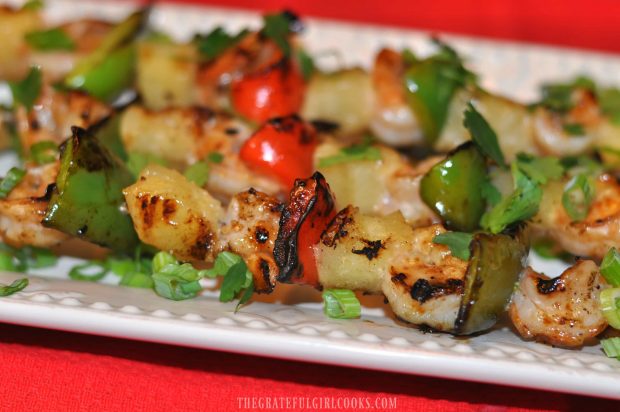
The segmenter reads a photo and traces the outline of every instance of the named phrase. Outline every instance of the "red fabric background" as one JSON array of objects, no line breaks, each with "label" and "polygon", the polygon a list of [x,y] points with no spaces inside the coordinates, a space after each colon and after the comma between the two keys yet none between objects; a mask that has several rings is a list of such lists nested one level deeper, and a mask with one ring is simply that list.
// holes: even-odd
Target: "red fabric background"
[{"label": "red fabric background", "polygon": [[[261,396],[370,397],[371,401],[380,396],[396,397],[399,410],[439,411],[567,410],[615,410],[616,402],[583,397],[504,387],[267,359],[208,351],[50,331],[0,324],[0,410],[118,411],[135,410],[153,411],[188,410],[236,410],[239,396]],[[251,0],[213,0],[206,3],[271,10],[286,6],[301,14],[379,23],[579,47],[620,53],[620,0],[592,0],[587,2],[567,0],[502,0],[462,1],[452,0],[406,1],[306,0],[300,1],[270,0],[259,3]]]}]

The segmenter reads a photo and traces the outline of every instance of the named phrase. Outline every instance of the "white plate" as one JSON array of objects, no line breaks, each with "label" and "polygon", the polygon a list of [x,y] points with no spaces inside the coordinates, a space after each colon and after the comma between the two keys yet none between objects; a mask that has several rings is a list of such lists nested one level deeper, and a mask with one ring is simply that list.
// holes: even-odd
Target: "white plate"
[{"label": "white plate", "polygon": [[[234,304],[220,304],[212,292],[191,301],[175,302],[159,298],[150,291],[100,284],[66,281],[66,270],[74,261],[64,258],[57,269],[36,272],[42,277],[31,277],[31,284],[25,291],[0,300],[0,321],[18,324],[291,359],[543,389],[620,399],[620,362],[605,357],[598,346],[569,351],[523,341],[505,327],[480,336],[464,339],[442,334],[426,334],[398,323],[384,313],[383,305],[375,302],[364,312],[361,320],[341,321],[326,319],[317,303],[285,304],[254,303],[234,314]],[[535,98],[537,85],[544,80],[563,80],[583,72],[606,84],[620,85],[620,58],[609,55],[460,37],[446,36],[447,40],[468,57],[472,67],[481,74],[484,87],[521,99]],[[347,64],[367,65],[378,48],[383,45],[406,46],[418,52],[430,51],[427,33],[369,26],[360,26],[309,19],[305,40],[312,52],[339,50],[343,53],[338,59]],[[215,9],[158,5],[151,19],[155,26],[180,38],[187,38],[197,30],[206,31],[219,24],[231,29],[260,24],[260,18],[254,14]],[[87,15],[101,17],[120,18],[131,9],[126,3],[49,1],[48,17],[56,21]],[[316,300],[316,293],[307,288],[285,287],[278,300],[286,303]],[[536,262],[536,267],[558,275],[563,267],[556,262]],[[0,282],[9,283],[20,275],[0,273]],[[0,173],[8,169],[11,159],[5,155],[0,161]],[[323,58],[321,64],[334,64],[333,58]],[[113,277],[103,283],[114,283]]]}]

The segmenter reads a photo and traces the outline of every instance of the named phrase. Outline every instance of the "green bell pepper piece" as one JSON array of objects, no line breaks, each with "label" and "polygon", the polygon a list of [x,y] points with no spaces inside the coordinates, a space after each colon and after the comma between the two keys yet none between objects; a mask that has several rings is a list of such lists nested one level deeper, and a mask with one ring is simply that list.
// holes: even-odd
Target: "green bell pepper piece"
[{"label": "green bell pepper piece", "polygon": [[126,163],[128,159],[128,155],[121,138],[120,131],[120,123],[122,118],[123,112],[116,112],[96,124],[89,127],[88,131],[96,137],[103,146]]},{"label": "green bell pepper piece", "polygon": [[423,201],[442,218],[446,227],[452,230],[464,232],[471,232],[478,228],[480,219],[485,210],[486,203],[481,190],[482,185],[487,180],[487,175],[485,159],[472,142],[466,142],[447,155],[446,159],[432,167],[421,180],[420,193]]},{"label": "green bell pepper piece", "polygon": [[436,54],[425,59],[419,60],[411,55],[407,55],[407,51],[403,52],[403,59],[408,66],[404,76],[404,87],[407,101],[417,118],[427,143],[430,147],[438,138],[445,123],[448,113],[450,104],[455,94],[458,89],[475,83],[476,75],[465,68],[461,59],[455,50],[438,39],[432,39],[439,49]]},{"label": "green bell pepper piece", "polygon": [[129,215],[121,209],[124,202],[123,189],[133,183],[134,179],[121,160],[104,147],[93,135],[78,127],[72,127],[73,135],[65,144],[60,157],[61,164],[55,187],[52,192],[46,214],[43,220],[43,225],[84,239],[119,252],[131,253],[138,244],[138,238]]},{"label": "green bell pepper piece", "polygon": [[69,88],[83,90],[102,100],[110,100],[131,83],[133,77],[136,57],[134,47],[130,43],[140,31],[147,19],[149,9],[143,9],[130,16],[111,30],[103,40],[99,47],[79,61],[74,68],[65,78],[64,85]]},{"label": "green bell pepper piece", "polygon": [[485,330],[491,328],[505,311],[508,303],[520,274],[525,267],[529,249],[529,241],[526,230],[519,228],[511,234],[501,234],[493,235],[486,233],[476,233],[470,245],[471,256],[465,278],[464,293],[462,298],[453,333],[460,335],[466,335]]}]

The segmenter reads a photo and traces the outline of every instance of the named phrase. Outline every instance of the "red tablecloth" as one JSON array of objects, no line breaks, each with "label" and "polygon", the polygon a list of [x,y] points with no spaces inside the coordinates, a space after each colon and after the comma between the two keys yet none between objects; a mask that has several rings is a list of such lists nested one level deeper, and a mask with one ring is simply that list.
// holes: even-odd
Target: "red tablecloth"
[{"label": "red tablecloth", "polygon": [[[575,396],[445,380],[307,364],[66,333],[0,324],[0,410],[14,411],[23,410],[119,410],[232,410],[252,404],[238,398],[269,397],[359,398],[374,404],[375,400],[388,402],[395,399],[398,410],[483,410],[488,411],[517,410],[616,410],[614,402]],[[567,0],[486,0],[480,1],[432,0],[425,2],[406,1],[318,0],[289,1],[283,0],[263,1],[258,7],[255,0],[214,1],[209,3],[274,10],[286,5],[302,14],[389,24],[579,47],[615,52],[620,52],[620,0],[571,1]]]}]

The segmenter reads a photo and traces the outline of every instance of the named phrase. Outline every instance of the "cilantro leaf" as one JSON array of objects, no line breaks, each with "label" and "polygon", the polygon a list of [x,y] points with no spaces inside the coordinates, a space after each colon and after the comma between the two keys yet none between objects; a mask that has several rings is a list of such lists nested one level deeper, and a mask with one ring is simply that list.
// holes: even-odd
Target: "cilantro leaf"
[{"label": "cilantro leaf", "polygon": [[25,2],[21,8],[21,10],[36,11],[44,8],[44,2],[41,0],[29,0]]},{"label": "cilantro leaf", "polygon": [[13,105],[22,104],[28,111],[31,110],[40,93],[42,86],[42,77],[40,69],[37,67],[32,67],[27,75],[23,80],[15,82],[8,82],[13,98]]},{"label": "cilantro leaf", "polygon": [[592,79],[581,75],[572,81],[565,83],[544,84],[541,89],[543,97],[536,105],[541,105],[553,111],[561,113],[565,113],[569,111],[573,108],[574,104],[572,100],[572,95],[575,89],[580,88],[584,88],[592,91],[596,91],[596,86]]},{"label": "cilantro leaf", "polygon": [[500,167],[507,167],[503,154],[499,145],[497,136],[496,134],[489,124],[470,102],[464,114],[464,125],[468,130],[474,142],[482,153],[496,162]]},{"label": "cilantro leaf", "polygon": [[216,258],[213,268],[202,271],[205,276],[212,278],[219,276],[225,276],[221,286],[219,300],[222,302],[228,302],[234,300],[237,295],[244,289],[244,292],[240,298],[239,302],[235,311],[250,299],[254,291],[253,277],[242,257],[231,252],[220,252]]},{"label": "cilantro leaf", "polygon": [[502,197],[501,193],[493,184],[490,180],[486,179],[483,182],[480,188],[482,196],[490,206],[494,206],[500,202]]},{"label": "cilantro leaf", "polygon": [[339,153],[334,155],[319,159],[318,167],[327,167],[338,164],[356,161],[365,161],[363,160],[372,161],[381,160],[381,152],[379,148],[372,146],[372,138],[367,137],[364,142],[341,149]]},{"label": "cilantro leaf", "polygon": [[470,259],[470,251],[469,247],[473,238],[473,234],[461,232],[446,232],[435,236],[433,239],[433,243],[445,245],[449,247],[450,251],[453,256],[466,261]]},{"label": "cilantro leaf", "polygon": [[530,178],[535,182],[539,184],[545,184],[550,180],[556,180],[562,177],[564,173],[564,169],[559,158],[550,156],[542,157],[537,157],[523,153],[519,153],[516,159],[517,167]]},{"label": "cilantro leaf", "polygon": [[246,278],[247,267],[244,261],[240,261],[232,266],[225,275],[221,286],[219,300],[222,302],[231,302],[241,290],[250,285],[246,285],[247,276]]},{"label": "cilantro leaf", "polygon": [[217,27],[206,35],[199,35],[194,38],[194,42],[196,45],[199,52],[209,60],[214,59],[223,53],[227,49],[235,45],[247,35],[249,31],[245,29],[234,35],[230,35],[221,27]]},{"label": "cilantro leaf", "polygon": [[208,162],[202,161],[198,161],[187,168],[184,172],[184,176],[190,181],[194,183],[200,187],[204,186],[207,182],[209,178],[210,166]]},{"label": "cilantro leaf", "polygon": [[168,162],[164,159],[152,154],[135,152],[131,152],[128,154],[127,167],[132,174],[137,178],[143,169],[149,164],[153,163],[158,164],[163,166],[167,166]]},{"label": "cilantro leaf", "polygon": [[299,65],[303,78],[308,81],[316,69],[314,62],[311,56],[304,50],[300,48],[297,50],[296,55],[297,61]]},{"label": "cilantro leaf", "polygon": [[542,196],[542,191],[539,185],[518,168],[517,164],[513,163],[511,169],[514,181],[515,189],[510,195],[504,198],[490,210],[485,213],[481,220],[481,225],[492,233],[499,233],[512,224],[528,219],[537,213]]},{"label": "cilantro leaf", "polygon": [[43,51],[58,50],[74,50],[76,46],[75,42],[60,28],[54,28],[46,30],[33,31],[26,34],[24,38],[27,43],[34,49]]},{"label": "cilantro leaf", "polygon": [[571,136],[582,136],[585,134],[585,130],[583,125],[578,123],[567,123],[563,125],[563,128],[564,132]]},{"label": "cilantro leaf", "polygon": [[290,13],[282,12],[284,13],[270,14],[263,16],[264,27],[263,28],[263,33],[269,38],[274,41],[281,50],[286,58],[291,55],[291,46],[289,40],[289,36],[292,32],[291,25],[293,22],[292,17]]}]

